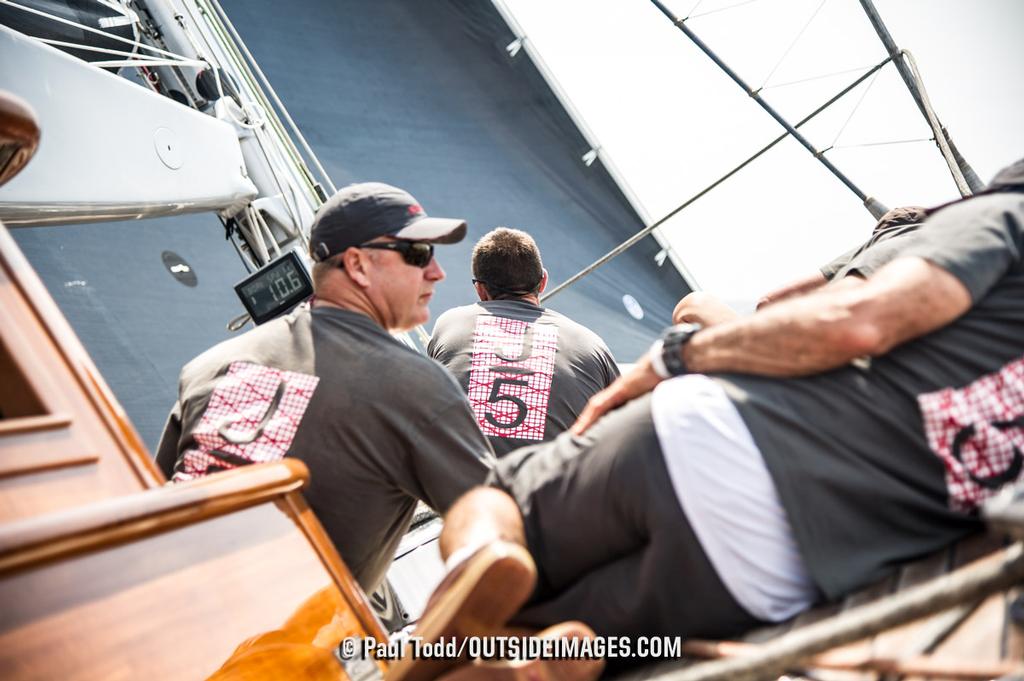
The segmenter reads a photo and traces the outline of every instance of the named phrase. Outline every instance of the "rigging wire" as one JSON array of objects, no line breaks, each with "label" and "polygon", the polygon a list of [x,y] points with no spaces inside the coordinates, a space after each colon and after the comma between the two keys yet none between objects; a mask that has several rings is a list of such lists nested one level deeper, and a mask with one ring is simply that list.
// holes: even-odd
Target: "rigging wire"
[{"label": "rigging wire", "polygon": [[781,83],[769,85],[762,85],[761,90],[775,89],[828,78],[839,75],[843,75],[856,72],[859,73],[871,67],[871,64],[842,70]]},{"label": "rigging wire", "polygon": [[[693,12],[696,8],[696,5],[690,12],[685,19],[692,19],[702,17],[737,8],[738,7],[750,4],[759,0],[745,0],[731,5],[706,11],[699,14],[693,14]],[[699,1],[697,6],[701,5]]]},{"label": "rigging wire", "polygon": [[220,21],[228,30],[239,50],[244,54],[252,68],[260,79],[264,87],[291,128],[293,133],[333,194],[337,191],[335,185],[278,96],[231,22],[217,0],[209,0],[208,4],[215,12]]},{"label": "rigging wire", "polygon": [[870,80],[854,106],[851,110],[846,120],[836,134],[829,148],[835,148],[839,139],[864,101],[867,95],[876,81],[880,72],[877,72]]},{"label": "rigging wire", "polygon": [[790,43],[764,80],[764,81],[757,91],[763,90],[772,77],[792,50],[814,20],[828,0],[821,0],[818,6]]},{"label": "rigging wire", "polygon": [[[745,160],[698,192],[655,222],[639,231],[621,244],[579,272],[563,282],[541,297],[541,303],[547,300],[630,248],[674,216],[721,184],[792,134],[787,130]],[[808,122],[870,77],[874,75],[884,66],[894,59],[891,55],[870,69],[793,126],[794,130]]]},{"label": "rigging wire", "polygon": [[697,1],[686,14],[686,18],[690,18],[696,10],[700,7],[704,0],[697,0]]},{"label": "rigging wire", "polygon": [[866,147],[872,147],[894,145],[927,142],[936,142],[934,137],[922,138],[875,142],[841,145],[834,145],[829,149],[846,149]]},{"label": "rigging wire", "polygon": [[[899,49],[873,4],[872,0],[860,0],[861,5],[887,53],[895,59],[894,63],[909,92],[931,128],[937,144],[946,163],[962,196],[968,196],[983,189],[984,185],[971,166],[957,151],[948,133],[939,121],[924,90],[924,84],[913,57],[908,51]],[[902,59],[895,58],[902,55]]]},{"label": "rigging wire", "polygon": [[877,219],[887,210],[879,201],[866,195],[856,184],[818,151],[810,141],[800,133],[781,115],[756,92],[686,25],[684,20],[677,17],[659,0],[650,1],[696,46],[767,113],[803,146],[842,183],[862,201],[866,209]]}]

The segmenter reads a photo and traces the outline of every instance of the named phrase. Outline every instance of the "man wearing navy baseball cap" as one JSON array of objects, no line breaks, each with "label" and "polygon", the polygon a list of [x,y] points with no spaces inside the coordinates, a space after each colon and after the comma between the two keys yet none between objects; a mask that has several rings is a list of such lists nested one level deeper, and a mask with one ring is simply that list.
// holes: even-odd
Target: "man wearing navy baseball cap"
[{"label": "man wearing navy baseball cap", "polygon": [[310,232],[310,255],[316,263],[313,272],[318,302],[361,312],[389,331],[405,331],[425,322],[429,317],[428,305],[435,285],[445,277],[444,271],[433,257],[435,243],[446,244],[459,242],[467,234],[464,220],[428,217],[417,201],[405,191],[383,183],[362,183],[345,187],[328,200],[318,212]]},{"label": "man wearing navy baseball cap", "polygon": [[408,330],[427,321],[434,286],[446,276],[434,257],[434,245],[459,242],[466,234],[466,221],[430,217],[408,192],[382,183],[361,183],[342,188],[321,207],[309,233],[315,295],[313,303],[212,348],[187,364],[181,373],[179,394],[158,449],[157,460],[164,473],[178,481],[249,463],[271,461],[289,455],[305,461],[312,475],[305,496],[363,589],[370,591],[379,586],[413,515],[418,499],[443,513],[461,493],[485,481],[494,457],[463,392],[446,369],[394,339],[389,332]]}]

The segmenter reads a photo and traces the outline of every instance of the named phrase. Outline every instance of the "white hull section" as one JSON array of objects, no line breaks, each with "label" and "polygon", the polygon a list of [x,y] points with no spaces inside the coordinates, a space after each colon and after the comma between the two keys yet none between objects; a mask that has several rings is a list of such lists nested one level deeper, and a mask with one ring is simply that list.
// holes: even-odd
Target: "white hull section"
[{"label": "white hull section", "polygon": [[0,219],[9,226],[57,224],[146,218],[181,213],[218,210],[230,215],[252,200],[258,191],[245,174],[237,133],[231,126],[0,25],[0,87],[21,97],[35,109],[43,135],[35,157],[19,176],[0,189]]}]

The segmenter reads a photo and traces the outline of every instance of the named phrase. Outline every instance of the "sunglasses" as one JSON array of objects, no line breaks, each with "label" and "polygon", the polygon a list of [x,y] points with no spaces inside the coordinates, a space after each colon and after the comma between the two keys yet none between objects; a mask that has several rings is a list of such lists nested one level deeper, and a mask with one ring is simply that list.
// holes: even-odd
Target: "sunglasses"
[{"label": "sunglasses", "polygon": [[358,248],[364,249],[390,250],[399,252],[402,256],[405,263],[409,265],[421,268],[427,268],[434,255],[434,244],[420,241],[395,241],[359,245]]}]

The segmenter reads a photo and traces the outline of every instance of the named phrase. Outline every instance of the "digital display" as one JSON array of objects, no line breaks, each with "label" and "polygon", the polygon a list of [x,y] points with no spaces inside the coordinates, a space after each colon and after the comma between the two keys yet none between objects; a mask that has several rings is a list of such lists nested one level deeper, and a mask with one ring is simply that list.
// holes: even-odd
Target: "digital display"
[{"label": "digital display", "polygon": [[236,292],[255,324],[260,324],[283,314],[300,302],[312,295],[312,284],[307,270],[296,252],[291,251],[265,266],[235,286]]}]

